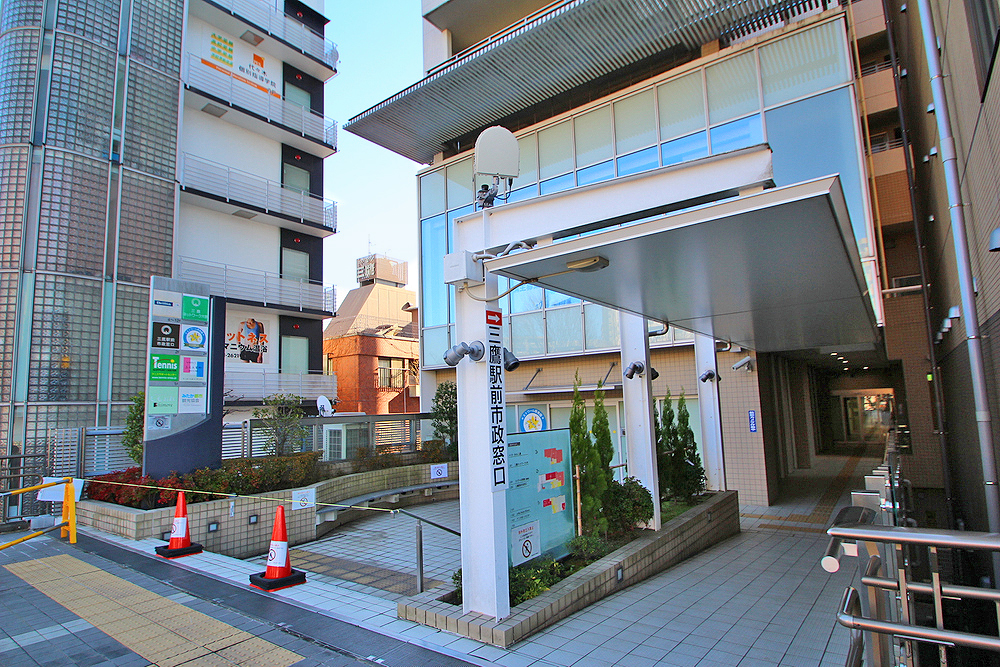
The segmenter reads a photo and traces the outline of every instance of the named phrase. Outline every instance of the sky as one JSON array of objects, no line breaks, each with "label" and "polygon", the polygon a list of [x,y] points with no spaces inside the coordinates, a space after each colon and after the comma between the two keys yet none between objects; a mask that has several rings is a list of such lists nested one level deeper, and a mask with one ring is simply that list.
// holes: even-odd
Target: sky
[{"label": "sky", "polygon": [[417,204],[415,172],[422,166],[342,129],[346,121],[421,79],[422,72],[421,17],[420,0],[368,0],[353,2],[326,0],[326,16],[330,19],[325,35],[337,45],[340,57],[337,75],[326,83],[325,116],[338,122],[338,152],[324,161],[325,196],[338,202],[338,233],[326,239],[324,249],[324,283],[336,285],[338,305],[350,290],[357,287],[356,260],[373,252],[409,262],[409,287],[415,290],[417,282]]}]

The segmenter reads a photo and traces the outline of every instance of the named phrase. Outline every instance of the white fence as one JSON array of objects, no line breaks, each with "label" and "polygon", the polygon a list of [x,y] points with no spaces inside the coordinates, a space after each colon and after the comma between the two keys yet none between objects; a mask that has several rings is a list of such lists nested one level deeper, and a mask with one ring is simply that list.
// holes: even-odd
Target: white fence
[{"label": "white fence", "polygon": [[303,397],[314,398],[320,395],[337,396],[337,376],[316,374],[294,374],[263,370],[226,370],[224,383],[227,391],[243,400],[256,401],[277,393],[292,394]]},{"label": "white fence", "polygon": [[261,302],[265,305],[278,305],[295,308],[332,311],[331,307],[335,299],[333,287],[307,281],[284,279],[275,273],[181,256],[175,278],[209,284],[212,294],[232,298]]}]

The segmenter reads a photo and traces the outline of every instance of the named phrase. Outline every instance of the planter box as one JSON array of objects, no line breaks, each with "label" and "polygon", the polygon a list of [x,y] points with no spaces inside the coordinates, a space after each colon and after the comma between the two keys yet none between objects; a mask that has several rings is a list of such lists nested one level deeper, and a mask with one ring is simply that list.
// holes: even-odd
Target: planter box
[{"label": "planter box", "polygon": [[[274,514],[278,503],[286,505],[286,525],[290,546],[314,540],[333,525],[338,525],[362,516],[365,510],[338,512],[336,524],[318,523],[317,510],[322,509],[324,503],[329,504],[364,495],[430,483],[430,465],[424,464],[346,475],[307,486],[316,490],[317,508],[295,509],[291,501],[294,489],[188,504],[188,517],[192,541],[200,543],[209,551],[238,558],[245,558],[265,553],[268,549],[272,532]],[[101,501],[83,500],[77,503],[77,520],[79,524],[134,540],[159,539],[170,530],[175,511],[173,507],[145,510],[135,509]],[[458,495],[456,491],[448,495],[436,494],[429,498],[423,493],[402,496],[392,503],[393,497],[370,504],[392,506],[422,502]],[[458,479],[458,464],[451,463],[447,479],[432,481],[450,482]],[[218,523],[218,531],[208,532],[209,523]],[[250,523],[252,515],[257,517],[255,523]]]},{"label": "planter box", "polygon": [[513,608],[509,617],[500,621],[481,614],[463,614],[462,607],[448,602],[455,592],[442,593],[440,587],[396,604],[398,617],[458,634],[505,648],[541,629],[605,597],[662,571],[739,532],[739,508],[737,492],[730,491],[716,494],[698,506],[664,524],[659,531],[641,537],[571,575],[540,595]]}]

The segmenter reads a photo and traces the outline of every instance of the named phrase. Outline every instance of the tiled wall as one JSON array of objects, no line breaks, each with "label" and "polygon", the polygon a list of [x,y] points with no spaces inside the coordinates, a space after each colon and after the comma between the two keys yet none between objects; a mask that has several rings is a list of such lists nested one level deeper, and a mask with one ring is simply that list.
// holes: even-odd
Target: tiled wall
[{"label": "tiled wall", "polygon": [[[722,419],[724,459],[727,489],[738,490],[742,503],[757,505],[767,505],[777,497],[777,474],[776,461],[772,457],[770,470],[766,464],[763,419],[757,378],[762,371],[758,363],[751,372],[741,369],[733,372],[731,366],[750,353],[750,351],[718,353],[719,388]],[[755,411],[757,421],[756,432],[751,432],[749,411]]]}]

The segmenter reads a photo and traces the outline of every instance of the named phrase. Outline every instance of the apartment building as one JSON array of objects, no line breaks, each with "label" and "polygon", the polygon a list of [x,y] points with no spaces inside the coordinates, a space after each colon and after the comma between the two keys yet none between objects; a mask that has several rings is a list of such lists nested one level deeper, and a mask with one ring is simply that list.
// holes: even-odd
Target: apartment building
[{"label": "apartment building", "polygon": [[[505,377],[508,430],[528,428],[528,416],[550,428],[566,427],[575,375],[589,401],[599,384],[606,388],[619,461],[627,462],[625,354],[618,309],[646,315],[653,398],[685,396],[713,488],[738,488],[743,503],[767,504],[777,499],[784,476],[810,467],[813,457],[878,441],[892,421],[908,426],[912,444],[907,473],[920,488],[941,488],[940,443],[934,431],[927,328],[888,37],[880,1],[725,4],[710,16],[686,7],[682,23],[667,3],[535,2],[482,9],[476,2],[423,2],[425,79],[351,120],[346,129],[429,166],[418,175],[420,200],[422,386],[427,401],[439,381],[455,377],[441,353],[467,336],[456,328],[457,287],[444,284],[441,256],[463,248],[455,242],[460,224],[477,213],[474,192],[491,178],[474,174],[473,145],[482,129],[497,124],[515,133],[520,151],[520,173],[488,216],[518,226],[534,249],[512,252],[498,275],[498,295],[540,273],[525,268],[531,252],[649,223],[654,218],[836,175],[846,209],[839,247],[810,246],[824,235],[812,212],[791,210],[784,228],[748,220],[724,231],[645,244],[655,255],[630,250],[642,273],[617,265],[595,273],[609,289],[542,278],[499,298],[505,343],[522,363]],[[760,181],[694,188],[687,200],[647,191],[673,187],[712,164],[738,159],[765,145],[770,171]],[[600,219],[596,209],[625,196],[639,202]],[[544,211],[579,223],[546,227]],[[698,381],[710,366],[720,382]],[[715,341],[709,352],[699,351],[699,340]]]},{"label": "apartment building", "polygon": [[[0,154],[3,162],[0,282],[4,305],[0,317],[0,451],[45,451],[45,442],[68,429],[122,424],[130,398],[145,387],[150,276],[157,275],[210,284],[212,293],[227,299],[227,396],[248,403],[280,390],[307,396],[335,392],[335,379],[322,376],[322,320],[333,311],[333,289],[322,285],[323,241],[336,231],[336,205],[323,197],[323,159],[336,152],[336,125],[323,114],[323,86],[336,74],[337,50],[324,35],[327,21],[321,1],[209,0],[152,0],[148,2],[5,0],[0,5]],[[237,340],[248,325],[256,334],[254,355],[243,354]]]}]

